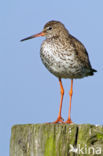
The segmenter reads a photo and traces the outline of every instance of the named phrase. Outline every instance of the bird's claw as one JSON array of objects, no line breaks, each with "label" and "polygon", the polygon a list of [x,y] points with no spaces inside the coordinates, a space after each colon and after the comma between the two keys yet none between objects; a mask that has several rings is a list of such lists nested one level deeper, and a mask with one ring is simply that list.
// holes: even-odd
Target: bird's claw
[{"label": "bird's claw", "polygon": [[60,116],[59,116],[56,121],[52,122],[53,124],[60,123],[64,123],[64,119]]},{"label": "bird's claw", "polygon": [[70,124],[72,124],[73,123],[71,119],[69,119],[65,121],[65,123]]}]

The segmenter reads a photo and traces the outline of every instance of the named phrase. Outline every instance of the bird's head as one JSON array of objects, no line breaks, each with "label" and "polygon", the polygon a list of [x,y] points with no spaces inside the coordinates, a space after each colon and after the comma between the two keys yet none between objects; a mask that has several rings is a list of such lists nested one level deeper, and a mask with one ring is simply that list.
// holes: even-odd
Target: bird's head
[{"label": "bird's head", "polygon": [[68,32],[64,25],[60,22],[58,21],[51,21],[46,24],[45,25],[43,31],[45,34],[46,38],[59,37],[63,37],[64,35],[64,37],[68,36]]},{"label": "bird's head", "polygon": [[57,21],[48,21],[50,22],[46,23],[43,29],[43,31],[39,33],[28,37],[21,40],[22,41],[23,41],[37,37],[44,36],[47,38],[60,37],[64,38],[62,37],[68,37],[68,31],[67,30],[61,22]]}]

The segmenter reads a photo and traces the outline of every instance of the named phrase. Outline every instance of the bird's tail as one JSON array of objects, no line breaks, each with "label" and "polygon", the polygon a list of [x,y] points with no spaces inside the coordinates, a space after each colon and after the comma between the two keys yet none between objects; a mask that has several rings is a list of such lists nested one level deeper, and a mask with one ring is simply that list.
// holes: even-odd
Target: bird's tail
[{"label": "bird's tail", "polygon": [[92,72],[97,72],[97,70],[93,69],[92,68]]},{"label": "bird's tail", "polygon": [[97,72],[97,70],[93,69],[92,68],[89,74],[92,75],[94,75],[94,72]]}]

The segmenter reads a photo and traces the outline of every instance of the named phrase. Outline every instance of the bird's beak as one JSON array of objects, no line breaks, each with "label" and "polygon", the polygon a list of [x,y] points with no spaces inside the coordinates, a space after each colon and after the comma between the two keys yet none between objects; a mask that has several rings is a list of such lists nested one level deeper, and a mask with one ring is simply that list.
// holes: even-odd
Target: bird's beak
[{"label": "bird's beak", "polygon": [[21,40],[22,41],[28,40],[36,37],[45,36],[45,33],[44,32],[40,32],[40,33],[30,36]]}]

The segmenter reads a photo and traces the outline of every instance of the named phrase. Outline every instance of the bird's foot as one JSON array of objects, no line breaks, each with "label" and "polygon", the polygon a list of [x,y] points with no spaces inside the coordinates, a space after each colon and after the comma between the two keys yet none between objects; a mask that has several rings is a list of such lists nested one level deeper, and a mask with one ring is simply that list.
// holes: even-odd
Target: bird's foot
[{"label": "bird's foot", "polygon": [[64,119],[60,116],[59,116],[56,121],[52,122],[53,124],[60,123],[64,123]]},{"label": "bird's foot", "polygon": [[64,122],[68,124],[72,124],[73,123],[71,119],[68,119]]}]

